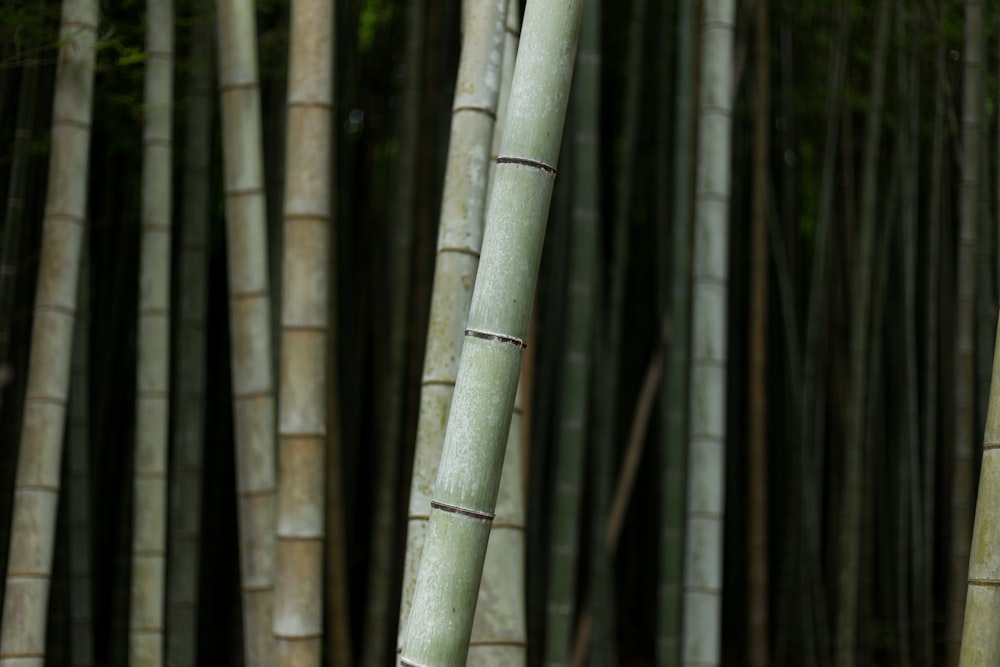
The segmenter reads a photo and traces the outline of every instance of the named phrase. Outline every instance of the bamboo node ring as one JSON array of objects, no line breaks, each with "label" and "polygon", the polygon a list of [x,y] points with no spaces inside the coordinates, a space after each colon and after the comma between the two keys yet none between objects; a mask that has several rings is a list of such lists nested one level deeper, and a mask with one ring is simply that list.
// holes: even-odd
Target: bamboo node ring
[{"label": "bamboo node ring", "polygon": [[513,336],[485,331],[471,328],[465,329],[465,335],[512,345],[523,350],[526,348],[526,343],[523,339]]},{"label": "bamboo node ring", "polygon": [[462,515],[488,523],[493,521],[495,515],[491,513],[453,505],[436,500],[432,500],[430,504],[432,508],[451,513]]}]

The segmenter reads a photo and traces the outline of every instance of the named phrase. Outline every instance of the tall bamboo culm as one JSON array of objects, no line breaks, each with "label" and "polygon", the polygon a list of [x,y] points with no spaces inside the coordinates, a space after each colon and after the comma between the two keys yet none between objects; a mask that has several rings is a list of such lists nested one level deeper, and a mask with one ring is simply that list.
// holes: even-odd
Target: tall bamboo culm
[{"label": "tall bamboo culm", "polygon": [[994,352],[991,386],[987,408],[987,417],[983,443],[983,455],[968,571],[968,584],[959,664],[963,667],[1000,664],[1000,634],[996,630],[1000,620],[1000,535],[995,531],[1000,522],[1000,353],[1000,326],[998,326]]},{"label": "tall bamboo culm", "polygon": [[976,268],[975,264],[979,207],[982,86],[981,82],[982,34],[982,0],[965,0],[965,62],[963,74],[961,176],[959,199],[959,242],[958,246],[954,381],[954,430],[950,517],[950,549],[947,623],[948,665],[953,666],[959,663],[970,551],[972,454],[974,431],[975,395],[974,351]]},{"label": "tall bamboo culm", "polygon": [[93,530],[91,469],[90,412],[90,365],[89,361],[90,331],[90,261],[85,248],[82,252],[78,291],[78,312],[73,341],[67,446],[68,452],[67,480],[69,539],[70,599],[70,625],[71,664],[75,667],[89,667],[94,663],[93,574],[92,548]]},{"label": "tall bamboo culm", "polygon": [[170,540],[171,556],[168,561],[166,662],[171,667],[193,667],[197,662],[197,649],[199,553],[201,544],[202,480],[205,416],[207,270],[210,169],[212,94],[213,70],[211,16],[206,10],[208,2],[198,4],[204,10],[194,17],[191,32],[190,60],[193,64],[188,82],[186,129],[179,238],[180,258],[175,388],[175,420],[172,445]]},{"label": "tall bamboo culm", "polygon": [[[673,100],[674,104],[672,170],[671,229],[659,232],[668,236],[672,262],[664,311],[669,313],[672,334],[668,353],[664,357],[664,384],[660,394],[662,419],[659,557],[657,596],[657,627],[656,654],[658,667],[678,667],[681,658],[682,594],[684,539],[687,405],[688,401],[691,280],[690,264],[693,156],[695,43],[695,0],[678,0],[675,36],[676,48]],[[661,282],[666,294],[668,280],[664,278]]]},{"label": "tall bamboo culm", "polygon": [[[486,555],[472,630],[467,665],[481,667],[519,667],[525,664],[527,646],[525,572],[525,505],[522,460],[523,376],[516,395],[499,487],[497,503]],[[491,191],[509,97],[520,26],[520,10],[518,0],[508,0],[507,4],[500,88],[497,107],[497,119],[494,127],[486,201]]]},{"label": "tall bamboo culm", "polygon": [[328,291],[331,221],[331,120],[333,85],[333,3],[329,0],[293,0],[291,7],[291,52],[289,64],[285,194],[284,199],[284,243],[279,420],[281,474],[278,494],[277,557],[274,606],[275,664],[281,667],[319,667],[321,660],[323,621],[323,569],[325,472],[327,363]]},{"label": "tall bamboo culm", "polygon": [[247,667],[269,667],[274,664],[273,621],[275,505],[275,417],[270,295],[256,35],[255,4],[247,0],[220,0],[217,4],[219,72],[229,291],[232,378],[243,612],[244,657]]},{"label": "tall bamboo culm", "polygon": [[0,664],[4,667],[42,667],[45,661],[45,637],[64,432],[81,252],[87,206],[87,178],[90,147],[95,51],[99,6],[97,0],[66,0],[62,6],[59,52],[55,84],[49,170],[38,281],[35,298],[28,375],[14,494],[14,502],[0,636]]},{"label": "tall bamboo culm", "polygon": [[503,135],[486,222],[482,260],[469,315],[455,390],[428,522],[427,534],[400,664],[409,666],[462,667],[465,661],[508,436],[557,163],[579,33],[582,2],[527,4]]},{"label": "tall bamboo culm", "polygon": [[167,443],[169,430],[170,286],[172,219],[172,138],[174,21],[173,0],[147,0],[147,51],[145,85],[145,120],[143,143],[139,300],[138,313],[132,564],[130,618],[129,664],[135,667],[154,667],[162,664],[165,608]]},{"label": "tall bamboo culm", "polygon": [[684,584],[682,664],[703,666],[720,664],[721,642],[722,553],[725,471],[727,332],[729,209],[731,170],[731,122],[733,91],[733,27],[736,9],[733,0],[706,0],[703,6],[697,145],[697,168],[695,185],[691,333],[690,408]]},{"label": "tall bamboo culm", "polygon": [[452,120],[440,217],[427,340],[422,377],[416,448],[411,480],[397,647],[403,646],[424,542],[432,495],[453,393],[466,323],[479,261],[492,137],[500,86],[506,0],[486,0],[469,4],[469,14],[463,18],[464,33],[452,111]]}]

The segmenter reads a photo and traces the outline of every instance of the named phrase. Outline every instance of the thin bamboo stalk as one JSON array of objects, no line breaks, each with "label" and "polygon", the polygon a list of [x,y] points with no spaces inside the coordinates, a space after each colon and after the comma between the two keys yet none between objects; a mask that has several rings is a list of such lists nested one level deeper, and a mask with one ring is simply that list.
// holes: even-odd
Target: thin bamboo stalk
[{"label": "thin bamboo stalk", "polygon": [[199,591],[198,585],[201,538],[203,448],[205,439],[206,331],[208,232],[213,64],[211,36],[212,18],[202,5],[202,12],[192,18],[190,56],[193,66],[188,84],[182,211],[179,230],[180,243],[175,417],[171,479],[172,511],[170,519],[170,557],[167,564],[167,620],[166,663],[172,667],[191,667],[197,663]]},{"label": "thin bamboo stalk", "polygon": [[44,663],[45,619],[49,593],[71,357],[87,191],[86,177],[90,146],[95,48],[99,10],[97,0],[68,0],[63,3],[60,30],[60,55],[56,74],[48,184],[27,385],[16,482],[0,636],[0,665],[7,667],[41,667]]},{"label": "thin bamboo stalk", "polygon": [[221,0],[217,4],[219,81],[220,85],[231,345],[231,364],[236,457],[245,661],[248,667],[262,667],[274,664],[274,642],[272,633],[275,557],[275,418],[270,294],[268,262],[256,32],[254,5],[247,0]]},{"label": "thin bamboo stalk", "polygon": [[71,664],[75,667],[90,667],[94,661],[92,531],[90,416],[90,268],[89,253],[85,250],[82,257],[78,289],[78,321],[74,330],[69,412],[67,493],[69,497],[68,510],[70,590],[70,624]]},{"label": "thin bamboo stalk", "polygon": [[661,495],[661,528],[659,534],[660,557],[657,593],[657,630],[656,651],[658,667],[678,667],[681,657],[682,603],[685,497],[686,444],[690,341],[691,229],[694,147],[694,76],[696,57],[694,43],[696,3],[691,0],[678,0],[677,5],[673,132],[671,226],[671,261],[669,311],[673,334],[669,350],[665,356],[664,387],[662,392]]},{"label": "thin bamboo stalk", "polygon": [[982,34],[982,4],[980,0],[965,0],[965,62],[963,76],[963,88],[961,154],[961,181],[959,207],[959,241],[957,265],[957,283],[954,384],[954,440],[952,444],[953,463],[951,485],[948,593],[946,630],[948,647],[946,665],[957,665],[960,658],[970,544],[972,485],[972,450],[975,397],[974,346],[977,230],[979,211],[981,120],[982,90],[981,82]]},{"label": "thin bamboo stalk", "polygon": [[769,626],[767,484],[767,339],[768,289],[767,217],[768,211],[770,132],[770,54],[769,13],[767,0],[757,0],[755,12],[755,60],[754,159],[752,203],[750,324],[749,359],[749,483],[748,531],[750,544],[748,570],[749,591],[748,628],[749,642],[748,651],[750,667],[763,667],[770,663]]},{"label": "thin bamboo stalk", "polygon": [[167,458],[169,425],[170,285],[172,223],[172,164],[174,17],[173,0],[147,0],[147,52],[144,100],[146,115],[143,137],[142,196],[137,353],[132,569],[130,615],[129,663],[135,667],[153,667],[163,664],[167,507]]}]

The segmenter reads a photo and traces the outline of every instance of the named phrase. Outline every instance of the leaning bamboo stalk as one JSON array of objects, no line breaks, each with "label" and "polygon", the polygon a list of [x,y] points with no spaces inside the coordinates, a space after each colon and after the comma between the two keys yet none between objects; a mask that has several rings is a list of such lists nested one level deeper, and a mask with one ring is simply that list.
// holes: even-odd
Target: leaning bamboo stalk
[{"label": "leaning bamboo stalk", "polygon": [[274,570],[275,490],[275,420],[271,318],[260,109],[254,5],[247,0],[221,0],[217,3],[219,70],[221,104],[231,339],[233,404],[236,456],[245,657],[248,667],[270,666],[275,662],[272,629]]},{"label": "leaning bamboo stalk", "polygon": [[48,183],[24,411],[19,451],[0,637],[0,665],[7,667],[42,667],[45,659],[46,612],[48,604],[67,401],[72,343],[87,193],[87,169],[90,149],[95,47],[99,9],[97,0],[68,0],[62,4],[59,59],[56,72]]},{"label": "leaning bamboo stalk", "polygon": [[1000,523],[1000,322],[998,324],[984,438],[982,464],[968,569],[968,584],[959,665],[971,667],[1000,664],[1000,634],[996,630],[1000,617],[1000,536],[995,529]]},{"label": "leaning bamboo stalk", "polygon": [[325,356],[329,315],[328,286],[331,212],[330,187],[333,74],[333,3],[328,0],[294,0],[291,9],[291,55],[289,64],[288,115],[284,209],[284,244],[279,418],[281,483],[279,487],[274,608],[275,664],[281,667],[318,666],[321,662],[323,618],[322,614],[325,470],[327,365]]},{"label": "leaning bamboo stalk", "polygon": [[130,665],[148,667],[162,664],[165,604],[167,447],[169,427],[170,287],[172,216],[172,141],[174,18],[173,0],[147,0],[147,59],[145,82],[146,119],[143,136],[142,195],[138,319],[132,562],[129,657]]},{"label": "leaning bamboo stalk", "polygon": [[563,3],[529,3],[526,12],[488,214],[481,261],[464,340],[458,376],[431,507],[427,535],[400,664],[460,667],[465,664],[473,617],[497,495],[542,246],[572,76],[583,2],[572,1]]},{"label": "leaning bamboo stalk", "polygon": [[499,92],[506,0],[491,0],[470,5],[470,15],[463,19],[465,30],[452,109],[452,122],[442,200],[427,340],[422,377],[416,448],[411,481],[397,648],[403,645],[422,553],[430,507],[458,366],[461,347],[478,266],[482,237],[489,156]]},{"label": "leaning bamboo stalk", "polygon": [[[523,373],[518,385],[499,486],[495,517],[491,530],[473,624],[467,664],[479,667],[517,667],[525,664],[527,642],[525,584],[525,503],[522,459]],[[520,10],[516,0],[508,0],[507,4],[500,88],[497,105],[497,119],[494,125],[486,202],[491,192],[509,98],[520,26]]]}]

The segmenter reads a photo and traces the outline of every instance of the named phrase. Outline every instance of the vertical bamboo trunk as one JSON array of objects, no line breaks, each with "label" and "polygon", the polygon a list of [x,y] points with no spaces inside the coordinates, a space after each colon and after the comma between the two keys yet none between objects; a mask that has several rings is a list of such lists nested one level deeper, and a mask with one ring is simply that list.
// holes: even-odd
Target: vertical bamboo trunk
[{"label": "vertical bamboo trunk", "polygon": [[90,667],[94,661],[92,534],[91,472],[90,468],[91,450],[89,434],[90,426],[90,372],[89,355],[90,333],[90,268],[89,253],[84,249],[81,264],[78,289],[78,321],[75,327],[72,354],[69,414],[67,493],[69,497],[68,509],[70,589],[70,624],[71,664],[75,667]]},{"label": "vertical bamboo trunk", "polygon": [[260,99],[257,66],[256,25],[253,3],[246,0],[220,0],[217,5],[218,37],[227,242],[232,368],[233,406],[235,434],[245,657],[246,667],[262,667],[274,664],[272,625],[274,588],[275,476],[275,423],[271,317],[261,137]]},{"label": "vertical bamboo trunk", "polygon": [[[630,241],[640,134],[642,75],[647,1],[635,0],[630,8],[625,91],[622,109],[622,163],[618,175],[607,308],[598,331],[598,344],[603,350],[597,365],[597,385],[603,390],[596,404],[594,419],[596,433],[590,470],[593,482],[591,495],[590,596],[593,633],[584,646],[591,651],[591,664],[614,666],[615,658],[611,645],[616,632],[614,628],[615,616],[614,574],[604,533],[608,518],[616,461],[618,431],[617,399],[621,382],[621,359],[624,335],[625,297],[630,261]],[[579,642],[574,664],[581,665],[583,648]]]},{"label": "vertical bamboo trunk", "polygon": [[588,2],[584,6],[571,102],[574,116],[573,195],[569,256],[566,326],[562,373],[563,392],[556,450],[553,462],[555,472],[553,478],[551,541],[549,552],[545,663],[549,667],[568,665],[572,654],[574,620],[580,603],[576,595],[580,516],[583,505],[584,466],[587,454],[587,436],[592,417],[588,411],[594,331],[595,274],[597,263],[597,236],[600,219],[599,180],[600,12],[597,2]]},{"label": "vertical bamboo trunk", "polygon": [[672,334],[668,353],[664,357],[664,386],[661,395],[662,430],[661,517],[659,538],[660,554],[657,597],[657,631],[656,650],[658,667],[677,667],[681,661],[682,595],[684,540],[686,444],[690,326],[691,201],[693,178],[693,155],[695,43],[695,1],[679,0],[677,4],[676,51],[674,93],[671,224],[670,236],[672,263],[670,275],[669,310]]},{"label": "vertical bamboo trunk", "polygon": [[395,646],[393,633],[398,617],[394,603],[398,598],[397,565],[400,460],[403,453],[403,421],[406,405],[405,377],[410,326],[409,317],[411,272],[416,214],[416,190],[420,100],[426,0],[413,0],[406,7],[406,41],[397,153],[393,169],[396,188],[390,203],[387,237],[384,242],[387,305],[382,336],[386,346],[376,360],[376,384],[379,395],[380,414],[376,428],[375,480],[372,495],[372,529],[366,598],[362,664],[371,667],[383,667]]},{"label": "vertical bamboo trunk", "polygon": [[[525,665],[527,642],[525,584],[525,505],[522,457],[522,441],[524,393],[521,386],[526,383],[522,372],[516,395],[499,486],[497,503],[486,554],[471,635],[466,665],[480,667],[516,667]],[[517,0],[507,0],[503,55],[497,106],[497,118],[493,132],[486,200],[490,196],[509,97],[520,26],[520,9]]]},{"label": "vertical bamboo trunk", "polygon": [[[13,437],[16,425],[15,411],[21,408],[15,403],[21,395],[24,361],[15,364],[14,359],[21,355],[12,355],[11,340],[14,329],[12,324],[18,283],[18,266],[22,253],[22,240],[25,228],[24,212],[31,162],[29,149],[35,128],[38,96],[39,63],[32,58],[22,68],[16,124],[11,158],[10,175],[4,211],[2,245],[0,252],[0,420],[5,413],[12,416],[0,435]],[[14,447],[7,447],[0,455],[0,479],[5,486],[13,483],[17,454]],[[7,546],[11,527],[9,521],[0,522],[0,567],[6,570]],[[10,516],[12,496],[8,486],[6,491],[0,495],[0,516]],[[20,282],[22,293],[26,284],[22,278]],[[0,606],[4,595],[0,590]]]},{"label": "vertical bamboo trunk", "polygon": [[736,4],[731,0],[707,0],[703,8],[697,147],[692,294],[690,382],[690,418],[688,448],[688,489],[684,585],[682,665],[715,665],[720,662],[721,638],[722,562],[725,463],[728,269],[729,209],[731,175],[731,120],[733,97],[733,30]]},{"label": "vertical bamboo trunk", "polygon": [[129,662],[133,667],[154,667],[162,664],[165,604],[167,447],[169,427],[170,284],[172,217],[172,140],[174,19],[173,0],[147,0],[147,60],[144,98],[146,116],[143,137],[142,196],[139,305],[138,312],[133,527]]},{"label": "vertical bamboo trunk", "polygon": [[[22,67],[16,123],[11,160],[10,175],[4,214],[2,251],[0,251],[0,373],[4,367],[10,373],[14,370],[4,365],[9,362],[10,344],[15,292],[15,278],[23,233],[24,209],[30,163],[30,145],[34,130],[39,72],[39,63],[31,58]],[[10,390],[2,390],[9,380],[0,382],[0,406],[4,395],[10,394]]]},{"label": "vertical bamboo trunk", "polygon": [[279,421],[281,482],[279,486],[274,609],[275,665],[290,667],[318,667],[321,662],[323,619],[322,611],[325,471],[327,366],[325,357],[328,322],[328,286],[331,214],[330,187],[333,72],[333,3],[328,0],[295,0],[291,7],[291,53],[289,61],[287,151],[284,202],[284,243]]},{"label": "vertical bamboo trunk", "polygon": [[852,274],[850,353],[850,380],[851,386],[847,415],[842,506],[839,531],[837,585],[838,596],[836,664],[840,667],[849,667],[857,661],[859,613],[858,597],[861,567],[862,511],[864,504],[864,466],[868,463],[866,439],[869,404],[868,379],[872,298],[877,192],[877,174],[884,94],[886,61],[891,6],[889,0],[880,0],[876,9],[876,28],[870,98],[866,121],[862,166],[863,170],[857,253]]},{"label": "vertical bamboo trunk", "polygon": [[0,636],[0,665],[7,667],[40,667],[44,664],[45,623],[50,583],[58,496],[79,269],[85,215],[92,112],[95,46],[99,8],[96,0],[68,0],[62,4],[59,58],[56,71],[48,184],[26,393],[19,452]]},{"label": "vertical bamboo trunk", "polygon": [[[923,507],[925,502],[920,489],[920,473],[919,386],[917,338],[917,258],[919,171],[919,65],[913,51],[901,45],[898,50],[900,74],[899,81],[900,101],[905,111],[897,140],[902,186],[901,219],[903,242],[903,373],[905,392],[900,466],[899,525],[897,552],[900,565],[897,571],[897,604],[899,660],[905,666],[919,662],[919,636],[913,632],[914,625],[919,622],[920,607],[919,594],[922,579],[929,576],[922,549]],[[920,28],[913,6],[900,5],[896,27],[900,41],[910,30],[915,35]]]},{"label": "vertical bamboo trunk", "polygon": [[1000,619],[1000,546],[996,529],[1000,522],[1000,422],[1000,329],[998,325],[994,354],[991,388],[989,398],[983,448],[983,456],[968,573],[968,588],[960,653],[960,666],[971,666],[1000,664],[1000,633],[995,632]]},{"label": "vertical bamboo trunk", "polygon": [[410,491],[397,649],[403,646],[425,539],[430,508],[458,366],[461,347],[478,266],[482,239],[489,156],[500,86],[506,0],[476,2],[468,8],[473,13],[462,20],[465,27],[452,111],[452,122],[442,199],[427,341],[422,375],[416,446]]},{"label": "vertical bamboo trunk", "polygon": [[486,226],[481,264],[468,321],[453,402],[436,482],[425,544],[400,664],[460,667],[465,664],[473,616],[495,506],[535,284],[568,98],[579,29],[582,2],[532,3],[527,6]]},{"label": "vertical bamboo trunk", "polygon": [[767,325],[768,303],[767,202],[770,185],[769,159],[770,141],[770,48],[768,0],[758,0],[755,9],[755,61],[754,162],[752,204],[749,372],[749,487],[748,528],[750,549],[748,578],[749,584],[749,663],[751,667],[764,667],[769,664],[768,574],[767,469]]},{"label": "vertical bamboo trunk", "polygon": [[[923,539],[917,546],[925,574],[919,580],[919,591],[917,595],[915,632],[919,638],[919,665],[933,665],[935,643],[933,630],[934,616],[933,573],[935,546],[935,491],[937,480],[938,450],[938,396],[939,370],[938,347],[939,342],[938,321],[941,290],[939,279],[944,151],[944,96],[940,79],[934,86],[934,114],[930,163],[930,184],[925,269],[926,308],[923,320],[924,349],[921,361],[924,381],[921,399],[923,407],[920,424],[923,455],[921,469],[921,493],[923,500],[923,514],[921,518]],[[941,69],[935,68],[939,76]]]},{"label": "vertical bamboo trunk", "polygon": [[982,5],[980,0],[965,0],[965,61],[963,77],[961,176],[959,211],[959,234],[955,345],[954,410],[955,414],[951,489],[947,625],[948,665],[957,665],[959,660],[969,558],[971,495],[973,421],[974,417],[974,346],[975,260],[979,206],[980,132],[982,99],[981,80],[982,33],[979,28],[982,20]]},{"label": "vertical bamboo trunk", "polygon": [[206,389],[206,329],[208,233],[213,63],[211,37],[211,17],[204,4],[192,20],[190,56],[192,67],[188,88],[180,244],[179,277],[175,419],[171,476],[170,557],[168,564],[166,663],[171,667],[193,667],[197,662],[199,591],[198,583],[201,540],[202,484]]}]

